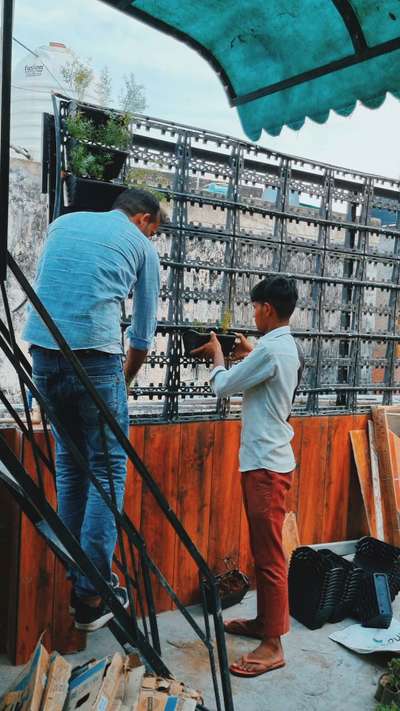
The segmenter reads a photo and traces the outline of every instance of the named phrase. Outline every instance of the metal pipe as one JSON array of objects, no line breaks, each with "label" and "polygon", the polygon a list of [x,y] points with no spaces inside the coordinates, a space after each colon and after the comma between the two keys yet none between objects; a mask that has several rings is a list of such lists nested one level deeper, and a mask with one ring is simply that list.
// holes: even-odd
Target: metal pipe
[{"label": "metal pipe", "polygon": [[9,207],[9,180],[10,122],[11,100],[11,77],[12,55],[12,40],[13,8],[14,0],[2,0],[1,52],[2,62],[1,93],[0,132],[0,254],[0,281],[5,281],[7,270],[8,217]]}]

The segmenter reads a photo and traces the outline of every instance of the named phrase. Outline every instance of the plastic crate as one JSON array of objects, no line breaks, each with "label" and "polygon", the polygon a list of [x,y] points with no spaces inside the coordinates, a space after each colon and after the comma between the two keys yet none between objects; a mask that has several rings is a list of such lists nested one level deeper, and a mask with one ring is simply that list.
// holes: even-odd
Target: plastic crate
[{"label": "plastic crate", "polygon": [[363,537],[356,545],[356,552],[354,560],[354,564],[369,573],[383,573],[387,575],[391,598],[392,602],[400,591],[400,548],[396,547],[372,537]]},{"label": "plastic crate", "polygon": [[300,547],[293,552],[289,569],[289,598],[290,612],[293,617],[310,629],[317,629],[323,626],[333,615],[342,591],[344,583],[345,571],[343,567],[338,565],[327,556],[322,555],[320,551],[316,551],[308,547]]},{"label": "plastic crate", "polygon": [[343,571],[342,587],[331,616],[328,622],[335,623],[341,621],[347,617],[354,615],[355,606],[358,598],[359,592],[364,576],[362,569],[356,566],[351,562],[333,552],[328,549],[323,549],[318,552],[330,561],[332,566],[341,567]]}]

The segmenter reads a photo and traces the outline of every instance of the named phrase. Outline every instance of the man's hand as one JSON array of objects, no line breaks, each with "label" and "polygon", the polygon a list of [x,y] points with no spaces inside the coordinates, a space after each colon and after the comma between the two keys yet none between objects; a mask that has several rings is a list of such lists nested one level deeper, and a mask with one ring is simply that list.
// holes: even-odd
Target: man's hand
[{"label": "man's hand", "polygon": [[230,357],[232,361],[236,361],[241,360],[247,356],[253,349],[253,347],[249,340],[242,334],[238,333],[235,333],[236,338],[235,345]]},{"label": "man's hand", "polygon": [[131,383],[131,382],[135,376],[138,372],[145,359],[147,354],[147,350],[145,351],[129,347],[124,367],[124,370],[126,385],[128,389]]},{"label": "man's hand", "polygon": [[213,361],[214,366],[220,365],[224,366],[224,358],[221,346],[214,332],[210,332],[210,340],[204,345],[191,351],[191,355]]}]

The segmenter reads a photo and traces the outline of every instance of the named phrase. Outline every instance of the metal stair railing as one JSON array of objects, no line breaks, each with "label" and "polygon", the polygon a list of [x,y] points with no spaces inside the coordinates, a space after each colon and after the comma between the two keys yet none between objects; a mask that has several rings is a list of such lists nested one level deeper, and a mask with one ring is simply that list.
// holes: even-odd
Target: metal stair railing
[{"label": "metal stair railing", "polygon": [[[115,616],[108,625],[121,645],[135,647],[152,670],[160,675],[169,675],[169,671],[162,660],[151,574],[155,577],[207,650],[217,711],[233,711],[233,704],[220,600],[217,580],[165,498],[148,469],[136,452],[93,385],[77,357],[71,350],[12,256],[8,252],[8,266],[19,287],[42,319],[66,360],[71,364],[76,376],[97,407],[111,496],[93,475],[85,459],[63,425],[33,383],[31,364],[17,344],[6,284],[0,283],[5,319],[0,319],[0,349],[9,361],[18,377],[25,416],[25,421],[10,402],[4,390],[0,386],[0,400],[31,445],[35,468],[36,482],[28,473],[0,435],[0,480],[8,489],[55,553],[63,562],[77,566],[82,573],[87,576]],[[123,608],[113,590],[84,552],[75,538],[63,523],[46,496],[45,469],[55,479],[55,469],[51,446],[51,440],[47,419],[61,433],[75,463],[94,486],[114,517],[118,534],[118,544],[114,558],[115,565],[123,575],[129,598],[129,612]],[[161,512],[167,519],[198,569],[199,574],[204,631],[182,602],[148,552],[145,540],[124,511],[120,512],[117,508],[105,430],[106,426],[112,432],[150,491]],[[44,434],[44,448],[39,444],[33,425],[26,393],[28,388],[38,403],[41,410]],[[218,661],[217,665],[206,602],[205,583],[212,600],[212,613]],[[138,603],[139,617],[135,605],[135,595]]]}]

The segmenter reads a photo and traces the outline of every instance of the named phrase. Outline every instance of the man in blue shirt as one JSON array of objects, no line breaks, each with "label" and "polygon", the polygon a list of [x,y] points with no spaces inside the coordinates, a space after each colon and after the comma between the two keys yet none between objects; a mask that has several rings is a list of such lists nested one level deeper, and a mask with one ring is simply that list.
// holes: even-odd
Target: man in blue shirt
[{"label": "man in blue shirt", "polygon": [[[124,192],[118,197],[111,211],[98,213],[78,212],[62,216],[49,226],[47,239],[39,262],[35,286],[36,292],[70,347],[80,359],[94,385],[127,436],[128,432],[127,388],[144,361],[153,339],[156,328],[160,275],[158,254],[150,240],[160,226],[160,205],[156,198],[146,191],[132,189]],[[34,382],[87,461],[93,473],[106,491],[111,494],[97,409],[39,316],[31,308],[23,333],[23,339],[31,344]],[[53,428],[56,445],[56,469],[58,512],[63,521],[79,541],[84,551],[108,581],[118,584],[111,572],[111,563],[117,537],[114,517],[93,485],[77,467],[60,432]],[[73,587],[71,602],[77,628],[92,632],[105,624],[113,616],[87,578],[72,571]],[[125,484],[127,456],[107,427],[105,431],[117,505],[122,509]],[[120,324],[120,309],[131,290],[134,296],[132,323],[128,330],[129,348],[123,369]],[[126,590],[115,587],[122,604],[127,604]]]}]

